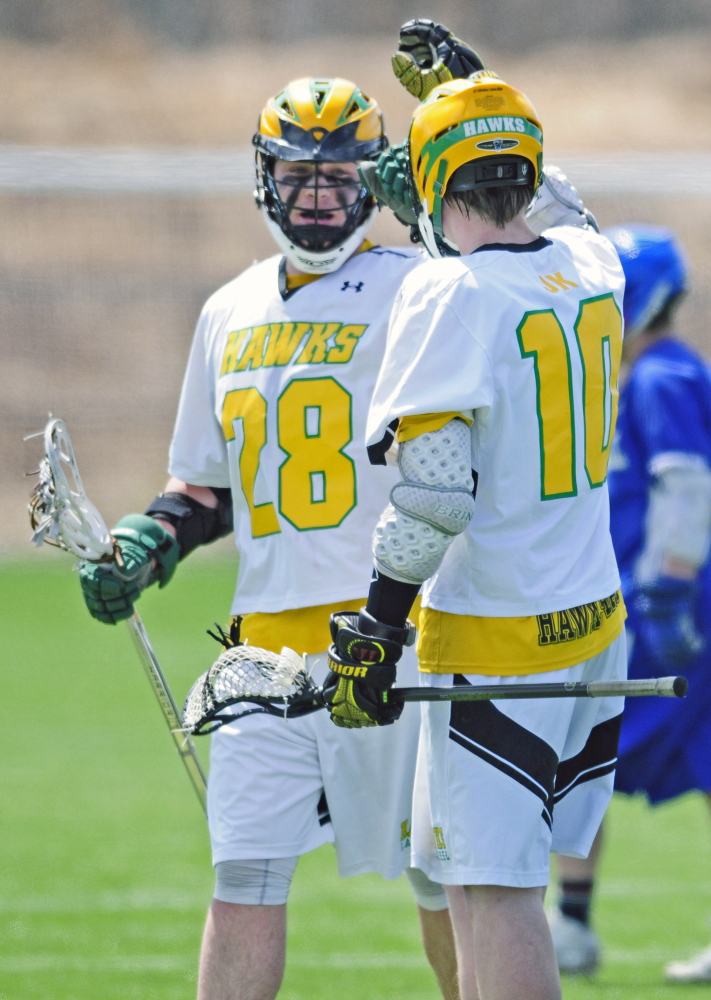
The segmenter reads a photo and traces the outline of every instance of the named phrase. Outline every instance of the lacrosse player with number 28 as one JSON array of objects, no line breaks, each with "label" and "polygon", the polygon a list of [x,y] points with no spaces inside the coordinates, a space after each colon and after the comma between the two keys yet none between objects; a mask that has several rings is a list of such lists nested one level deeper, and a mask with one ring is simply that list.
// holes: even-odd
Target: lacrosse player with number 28
[{"label": "lacrosse player with number 28", "polygon": [[[500,80],[482,75],[438,85],[414,113],[407,147],[410,195],[420,235],[431,256],[406,276],[392,313],[385,356],[371,404],[366,441],[372,449],[396,428],[400,477],[372,535],[376,574],[363,612],[333,617],[331,717],[354,726],[372,712],[361,685],[380,680],[379,701],[392,707],[391,686],[411,603],[424,581],[417,656],[427,682],[516,685],[533,681],[617,680],[625,677],[624,604],[610,534],[606,475],[617,410],[617,375],[621,351],[624,277],[615,248],[586,222],[533,231],[525,214],[542,181],[542,126],[527,96]],[[611,795],[623,699],[545,700],[424,704],[416,796],[430,805],[414,817],[414,860],[429,876],[450,886],[464,886],[471,917],[476,981],[467,983],[466,1000],[559,1000],[560,982],[543,903],[551,850],[580,857],[587,855]]]},{"label": "lacrosse player with number 28", "polygon": [[[168,486],[141,515],[125,516],[112,532],[122,554],[122,566],[84,563],[79,573],[87,605],[98,620],[112,623],[129,616],[142,588],[157,580],[163,587],[188,552],[234,529],[239,562],[233,614],[242,616],[242,632],[251,644],[278,652],[285,646],[307,655],[317,680],[327,675],[328,614],[337,609],[356,610],[364,604],[370,554],[361,541],[397,481],[397,469],[372,467],[363,444],[368,406],[383,353],[389,314],[399,286],[421,256],[416,249],[381,249],[366,240],[376,201],[357,175],[357,161],[375,161],[388,144],[377,104],[346,79],[305,79],[290,82],[263,110],[256,135],[257,199],[280,253],[248,269],[209,298],[199,320],[185,377],[170,454]],[[333,728],[325,712],[290,720],[253,712],[225,726],[212,739],[207,811],[217,883],[204,934],[198,992],[200,999],[270,1000],[279,990],[285,963],[286,900],[299,856],[334,839],[341,876],[377,871],[389,880],[406,871],[418,902],[425,946],[446,1000],[458,997],[456,959],[446,894],[441,886],[410,866],[411,806],[420,719],[418,707],[402,709],[381,705],[372,721],[377,728],[373,734]],[[466,55],[465,71],[480,69],[477,57],[440,27],[427,22],[447,51]],[[401,663],[401,676],[417,676],[414,649],[407,649]],[[406,626],[397,635],[405,644],[411,631]]]}]

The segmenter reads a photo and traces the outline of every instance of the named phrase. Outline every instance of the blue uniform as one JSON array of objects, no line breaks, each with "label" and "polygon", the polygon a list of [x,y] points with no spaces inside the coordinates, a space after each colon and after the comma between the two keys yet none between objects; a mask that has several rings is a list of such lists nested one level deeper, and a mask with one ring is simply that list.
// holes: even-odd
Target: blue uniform
[{"label": "blue uniform", "polygon": [[[635,637],[628,675],[633,678],[674,671],[661,670],[635,626],[633,574],[636,562],[645,545],[645,523],[653,477],[649,467],[656,457],[673,452],[702,457],[711,469],[711,376],[705,362],[686,345],[669,337],[655,342],[636,362],[621,393],[618,422],[608,478],[611,510],[611,532],[621,574],[623,591],[629,611],[628,628]],[[684,701],[644,698],[627,700],[622,728],[615,788],[628,794],[643,791],[651,802],[660,802],[694,789],[711,792],[711,558],[700,570],[695,611],[696,626],[706,642],[705,650],[682,670],[690,681],[690,694]]]}]

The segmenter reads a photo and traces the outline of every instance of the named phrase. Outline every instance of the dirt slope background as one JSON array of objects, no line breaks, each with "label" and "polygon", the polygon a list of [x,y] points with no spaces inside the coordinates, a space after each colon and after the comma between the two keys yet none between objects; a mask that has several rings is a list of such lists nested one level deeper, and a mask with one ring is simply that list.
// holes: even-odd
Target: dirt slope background
[{"label": "dirt slope background", "polygon": [[[23,511],[28,485],[22,474],[34,467],[34,451],[21,437],[41,427],[49,409],[69,423],[88,489],[111,523],[128,510],[141,510],[163,484],[168,442],[192,329],[203,299],[252,260],[272,253],[272,245],[249,196],[20,195],[0,192],[0,465],[0,553],[26,552],[27,532]],[[388,42],[246,47],[187,53],[157,49],[133,38],[104,47],[28,46],[0,40],[0,143],[40,146],[224,147],[248,144],[263,100],[294,76],[338,74],[354,78],[381,103],[392,140],[404,138],[412,103],[390,74]],[[530,95],[545,126],[547,149],[553,153],[692,153],[711,150],[709,35],[681,35],[632,43],[557,47],[523,58],[484,52],[489,63]],[[682,332],[709,353],[711,199],[670,191],[666,195],[587,198],[602,225],[634,220],[669,225],[679,232],[692,266],[693,292],[679,317]],[[373,230],[380,242],[404,243],[405,231],[383,214]]]}]

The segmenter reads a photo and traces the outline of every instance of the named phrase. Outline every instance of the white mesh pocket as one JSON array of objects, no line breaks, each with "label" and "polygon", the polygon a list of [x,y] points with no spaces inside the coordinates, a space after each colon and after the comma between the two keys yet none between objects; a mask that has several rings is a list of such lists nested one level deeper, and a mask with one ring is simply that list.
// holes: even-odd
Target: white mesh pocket
[{"label": "white mesh pocket", "polygon": [[309,682],[302,658],[286,647],[279,654],[257,647],[238,645],[224,651],[210,669],[197,680],[188,694],[182,713],[183,726],[190,731],[196,728],[204,718],[226,704],[258,698],[270,701],[285,700],[300,694]]}]

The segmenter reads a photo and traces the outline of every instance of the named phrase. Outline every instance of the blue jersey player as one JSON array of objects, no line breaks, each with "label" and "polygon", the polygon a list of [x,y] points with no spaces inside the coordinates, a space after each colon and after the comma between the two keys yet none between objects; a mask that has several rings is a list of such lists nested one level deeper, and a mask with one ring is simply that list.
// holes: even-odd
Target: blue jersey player
[{"label": "blue jersey player", "polygon": [[[628,611],[629,677],[685,673],[694,695],[683,701],[627,699],[620,741],[615,790],[629,794],[643,792],[651,803],[659,803],[695,789],[704,793],[711,806],[711,525],[711,374],[705,360],[673,335],[673,314],[686,289],[686,264],[672,232],[656,227],[629,224],[606,232],[617,248],[626,276],[624,360],[629,372],[621,390],[618,423],[608,475],[612,534]],[[599,945],[587,922],[600,840],[600,834],[588,860],[558,859],[561,894],[558,911],[551,918],[560,969],[573,973],[594,971],[599,959]],[[690,961],[672,963],[666,967],[667,979],[678,982],[711,981],[711,951],[710,947]]]}]

